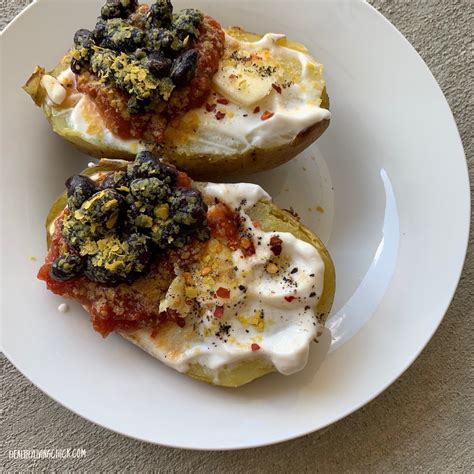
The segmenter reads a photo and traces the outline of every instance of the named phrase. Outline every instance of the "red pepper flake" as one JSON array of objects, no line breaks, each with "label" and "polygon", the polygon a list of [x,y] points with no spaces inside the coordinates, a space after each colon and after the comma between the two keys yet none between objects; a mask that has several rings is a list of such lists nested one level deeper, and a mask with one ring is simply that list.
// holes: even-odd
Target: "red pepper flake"
[{"label": "red pepper flake", "polygon": [[240,240],[240,244],[243,249],[249,249],[251,245],[251,241],[246,237],[242,237]]},{"label": "red pepper flake", "polygon": [[253,221],[253,226],[258,229],[259,227],[260,229],[261,225],[260,221]]},{"label": "red pepper flake", "polygon": [[291,296],[291,295],[289,296],[285,296],[284,298],[287,302],[291,302],[295,299],[297,298],[295,296]]},{"label": "red pepper flake", "polygon": [[261,348],[257,343],[253,343],[252,342],[251,347],[252,352],[257,352]]},{"label": "red pepper flake", "polygon": [[252,242],[248,248],[244,249],[242,249],[242,253],[247,257],[254,255],[255,255],[256,251],[255,252],[255,247]]},{"label": "red pepper flake", "polygon": [[212,104],[206,103],[205,107],[206,107],[207,112],[211,112],[215,110],[216,106],[216,104]]},{"label": "red pepper flake", "polygon": [[246,257],[251,256],[255,254],[255,247],[253,243],[250,239],[246,237],[242,237],[240,240],[240,246],[242,250],[242,252]]},{"label": "red pepper flake", "polygon": [[176,319],[176,323],[180,328],[181,326],[181,328],[185,326],[185,319],[183,317],[177,316],[176,315],[175,321]]},{"label": "red pepper flake", "polygon": [[256,114],[260,112],[260,108],[258,105],[253,111],[254,114]]},{"label": "red pepper flake", "polygon": [[230,74],[229,77],[229,79],[236,79],[238,76],[234,74]]},{"label": "red pepper flake", "polygon": [[224,306],[216,306],[215,310],[214,311],[214,316],[217,318],[221,318],[224,314]]},{"label": "red pepper flake", "polygon": [[267,111],[266,111],[262,114],[261,119],[263,121],[267,120],[273,117],[274,115],[274,113]]},{"label": "red pepper flake", "polygon": [[222,120],[224,118],[226,114],[220,111],[217,111],[215,115],[216,119],[218,120]]},{"label": "red pepper flake", "polygon": [[282,90],[282,88],[277,84],[273,83],[272,86],[273,89],[279,94],[281,94]]},{"label": "red pepper flake", "polygon": [[219,287],[216,292],[216,295],[220,298],[224,298],[226,299],[230,297],[230,290],[226,288],[222,287]]},{"label": "red pepper flake", "polygon": [[221,98],[217,100],[217,103],[224,105],[228,105],[229,104],[229,100],[225,99],[226,98]]},{"label": "red pepper flake", "polygon": [[281,254],[282,250],[282,240],[277,236],[272,236],[270,239],[270,249],[275,256],[279,256]]},{"label": "red pepper flake", "polygon": [[177,180],[176,182],[177,186],[182,187],[191,188],[192,184],[192,181],[186,173],[179,171],[178,173]]}]

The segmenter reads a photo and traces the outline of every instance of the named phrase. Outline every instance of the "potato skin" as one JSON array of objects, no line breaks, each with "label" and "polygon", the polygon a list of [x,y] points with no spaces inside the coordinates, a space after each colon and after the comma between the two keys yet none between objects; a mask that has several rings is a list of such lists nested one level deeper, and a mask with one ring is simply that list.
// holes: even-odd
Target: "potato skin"
[{"label": "potato skin", "polygon": [[[291,214],[268,201],[261,201],[248,211],[251,218],[260,222],[263,231],[290,232],[298,238],[307,242],[315,247],[323,260],[325,266],[323,291],[316,307],[316,313],[321,322],[325,322],[330,312],[334,297],[335,289],[335,271],[333,263],[328,251],[320,239]],[[212,384],[227,387],[238,387],[275,370],[273,366],[263,358],[259,358],[257,353],[254,359],[222,367],[216,378],[203,367],[196,364],[191,366],[186,374],[191,377]],[[128,333],[120,332],[121,336],[138,346],[155,357],[154,346],[161,351],[171,351],[173,346],[187,337],[183,331],[191,329],[181,328],[174,324],[170,323],[164,326],[162,330],[155,338],[151,339],[148,331],[140,330]],[[48,246],[53,232],[52,225],[64,208],[67,200],[66,192],[63,192],[53,204],[46,220],[46,230]],[[103,159],[97,167],[85,169],[82,174],[89,176],[101,171],[113,171],[123,169],[128,164],[124,161]]]},{"label": "potato skin", "polygon": [[[161,152],[167,160],[186,172],[193,178],[199,180],[213,180],[269,170],[288,162],[308,147],[323,134],[329,125],[330,119],[325,119],[302,131],[288,144],[271,148],[254,148],[244,153],[229,155],[206,155],[198,154],[188,155],[180,152],[179,148],[169,149],[165,146]],[[329,110],[329,99],[324,88],[322,96],[322,108]]]},{"label": "potato skin", "polygon": [[[231,155],[187,154],[177,146],[165,146],[161,147],[150,144],[146,144],[147,148],[165,157],[168,161],[189,174],[192,178],[200,180],[212,180],[244,174],[250,174],[271,169],[281,165],[295,157],[319,138],[329,125],[330,119],[324,119],[299,133],[290,143],[270,148],[254,148],[248,151]],[[55,114],[46,101],[46,95],[40,83],[41,77],[45,72],[43,68],[37,67],[23,88],[32,98],[35,103],[42,108],[55,133],[67,140],[84,153],[98,158],[105,157],[116,159],[133,160],[137,150],[133,153],[104,143],[96,139],[86,137],[74,130],[67,127],[64,116]],[[62,59],[55,69],[47,74],[56,77],[69,66],[71,53],[67,53]],[[324,87],[322,94],[321,107],[329,110],[329,98]]]}]

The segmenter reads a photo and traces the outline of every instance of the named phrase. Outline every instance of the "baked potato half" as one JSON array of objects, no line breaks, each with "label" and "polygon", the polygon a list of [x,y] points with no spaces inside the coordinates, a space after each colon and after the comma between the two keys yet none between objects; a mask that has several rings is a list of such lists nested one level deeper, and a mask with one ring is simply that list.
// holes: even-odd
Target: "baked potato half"
[{"label": "baked potato half", "polygon": [[322,73],[322,66],[315,61],[303,45],[289,41],[283,35],[269,34],[261,36],[233,27],[225,30],[224,48],[205,100],[189,110],[179,113],[169,120],[159,139],[132,133],[118,134],[111,121],[110,106],[106,110],[88,93],[78,91],[78,77],[70,69],[71,61],[75,61],[78,46],[67,53],[53,70],[47,73],[44,68],[38,66],[23,88],[43,110],[54,131],[88,155],[130,160],[143,148],[158,153],[196,179],[210,180],[271,169],[290,160],[314,142],[328,126],[330,121],[329,102]]},{"label": "baked potato half", "polygon": [[[185,324],[179,324],[180,319],[162,320],[157,328],[148,325],[107,327],[97,325],[97,317],[102,325],[103,307],[84,296],[91,288],[92,282],[81,278],[63,282],[51,278],[52,266],[58,258],[58,251],[65,242],[58,240],[58,233],[64,232],[64,212],[70,201],[65,191],[53,204],[46,220],[46,229],[49,252],[45,264],[40,271],[39,278],[46,281],[49,289],[58,294],[79,300],[90,314],[95,329],[105,334],[113,330],[164,363],[192,377],[215,385],[237,387],[274,370],[289,374],[301,369],[305,365],[311,340],[320,334],[332,305],[335,288],[335,271],[329,253],[319,238],[292,215],[273,204],[257,185],[216,185],[194,182],[193,187],[200,190],[209,206],[208,225],[213,228],[212,213],[217,201],[225,196],[230,207],[232,194],[236,190],[245,194],[250,203],[245,212],[246,225],[253,228],[254,235],[247,234],[246,249],[250,241],[256,242],[254,251],[236,260],[236,253],[245,250],[233,250],[214,234],[204,243],[196,243],[201,249],[198,261],[186,267],[184,272],[178,269],[171,270],[161,261],[160,266],[170,272],[152,276],[146,275],[131,282],[123,282],[116,286],[105,285],[107,302],[114,301],[116,295],[131,291],[150,299],[154,306],[166,311],[172,308],[184,315]],[[106,177],[127,169],[127,163],[119,160],[101,160],[98,166],[86,169],[82,174],[102,183]],[[187,299],[198,298],[201,312],[186,314],[181,302],[176,303],[176,295],[183,291]],[[195,294],[207,293],[211,284],[213,297],[219,296],[218,305],[203,313],[207,303]],[[301,274],[301,295],[296,291],[297,283],[289,289],[277,285]],[[249,267],[242,267],[246,273],[260,276],[239,280],[237,265],[245,265],[246,260],[255,262]],[[255,298],[257,293],[269,294],[270,302],[267,306]],[[303,288],[312,270],[313,290]],[[296,327],[280,322],[291,317],[297,318]],[[260,254],[259,242],[270,241],[265,250],[266,254]],[[297,337],[299,325],[304,326],[304,342]],[[72,282],[79,282],[79,290],[74,294]],[[265,309],[265,314],[252,311],[256,306]],[[229,312],[234,305],[239,306],[238,314]],[[312,266],[304,267],[313,258],[317,274]],[[292,344],[301,346],[293,351]],[[303,307],[308,316],[302,316]],[[135,310],[128,308],[130,315]]]}]

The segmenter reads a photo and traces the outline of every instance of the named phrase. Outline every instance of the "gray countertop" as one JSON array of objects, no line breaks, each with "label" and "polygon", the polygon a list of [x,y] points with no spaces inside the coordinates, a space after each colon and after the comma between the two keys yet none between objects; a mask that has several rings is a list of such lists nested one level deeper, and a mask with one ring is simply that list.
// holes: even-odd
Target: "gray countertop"
[{"label": "gray countertop", "polygon": [[[0,427],[3,437],[0,466],[9,471],[32,470],[57,470],[193,472],[332,472],[347,471],[358,472],[453,471],[474,472],[473,352],[474,280],[473,232],[471,231],[470,246],[459,286],[445,319],[431,341],[413,365],[385,392],[359,411],[322,431],[283,444],[246,451],[222,452],[198,452],[161,447],[129,439],[99,427],[73,414],[46,396],[30,383],[2,356],[1,365],[2,414]],[[469,0],[400,0],[396,1],[372,0],[372,4],[402,32],[422,56],[438,81],[449,102],[461,134],[473,183],[473,45],[474,3]],[[20,460],[8,458],[9,449],[84,448],[87,456],[79,459]],[[30,0],[0,0],[0,27],[4,27]]]}]

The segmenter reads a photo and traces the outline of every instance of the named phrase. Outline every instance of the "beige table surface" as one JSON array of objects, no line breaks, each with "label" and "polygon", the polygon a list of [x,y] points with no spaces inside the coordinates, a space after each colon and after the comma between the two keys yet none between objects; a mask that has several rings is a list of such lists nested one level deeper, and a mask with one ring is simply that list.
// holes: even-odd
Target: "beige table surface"
[{"label": "beige table surface", "polygon": [[[250,472],[416,472],[474,472],[473,333],[474,281],[473,232],[462,278],[450,308],[438,331],[416,362],[385,392],[362,409],[343,420],[319,432],[279,445],[245,451],[223,452],[199,452],[166,448],[132,440],[99,427],[73,414],[46,396],[30,383],[2,356],[2,401],[0,466],[9,471],[32,470],[112,471],[213,472],[245,473]],[[373,0],[372,4],[404,34],[425,60],[445,93],[459,127],[470,169],[471,182],[473,182],[473,47],[474,3],[469,0],[403,0],[393,1]],[[9,449],[85,448],[87,453],[84,459],[52,460],[30,460],[8,459]],[[26,0],[0,0],[0,27],[4,26],[30,1]]]}]

